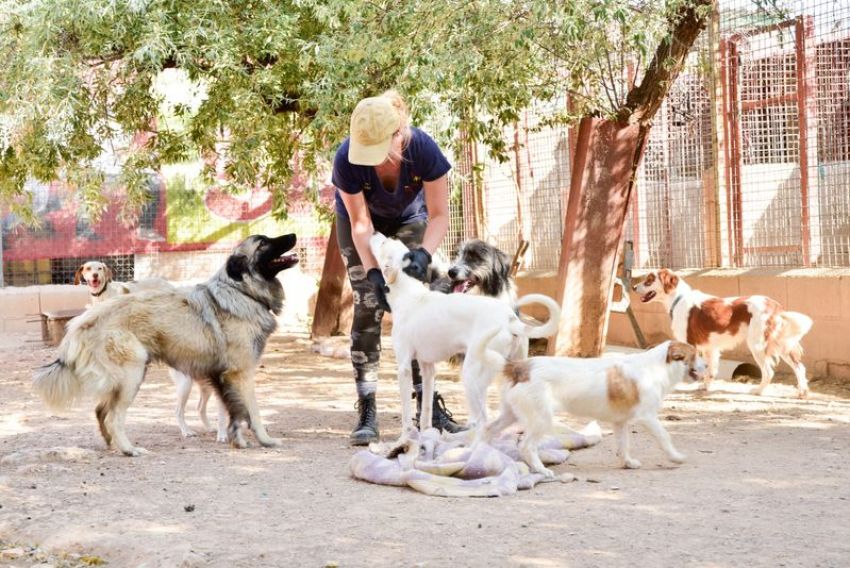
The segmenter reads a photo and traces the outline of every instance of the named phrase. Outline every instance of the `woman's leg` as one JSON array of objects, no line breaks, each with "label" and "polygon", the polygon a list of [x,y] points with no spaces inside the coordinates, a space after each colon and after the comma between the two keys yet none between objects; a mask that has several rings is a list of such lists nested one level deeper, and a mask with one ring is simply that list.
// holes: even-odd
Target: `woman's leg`
[{"label": "woman's leg", "polygon": [[381,323],[384,311],[378,307],[372,286],[366,278],[366,271],[358,254],[351,235],[351,227],[348,219],[337,216],[336,225],[339,248],[346,266],[353,294],[353,317],[351,331],[351,356],[358,399],[356,406],[359,412],[358,422],[350,436],[351,445],[367,445],[379,437],[375,396],[377,385],[381,345]]}]

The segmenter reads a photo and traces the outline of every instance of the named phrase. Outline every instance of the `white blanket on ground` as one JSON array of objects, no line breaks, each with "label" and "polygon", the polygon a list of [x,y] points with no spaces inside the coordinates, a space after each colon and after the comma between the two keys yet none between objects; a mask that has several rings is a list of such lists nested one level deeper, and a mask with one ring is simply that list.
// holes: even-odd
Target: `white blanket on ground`
[{"label": "white blanket on ground", "polygon": [[[350,467],[352,477],[377,484],[409,487],[428,495],[450,497],[492,497],[515,494],[518,490],[530,488],[543,481],[572,481],[575,477],[569,474],[547,479],[543,475],[529,472],[528,466],[520,460],[517,445],[517,433],[506,433],[490,444],[480,443],[471,447],[466,445],[471,433],[441,436],[437,430],[431,428],[412,439],[405,452],[391,458],[385,457],[387,448],[377,445],[358,452],[351,458]],[[601,429],[595,421],[579,432],[565,431],[545,438],[540,447],[540,459],[547,465],[563,464],[568,458],[570,451],[591,446],[601,441]]]}]

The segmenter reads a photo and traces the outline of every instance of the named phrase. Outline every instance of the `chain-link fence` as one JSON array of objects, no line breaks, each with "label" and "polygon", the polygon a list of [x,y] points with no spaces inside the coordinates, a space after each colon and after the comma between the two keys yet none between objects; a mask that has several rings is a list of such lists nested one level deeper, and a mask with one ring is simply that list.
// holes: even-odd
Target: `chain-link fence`
[{"label": "chain-link fence", "polygon": [[[685,67],[655,118],[627,218],[625,238],[634,242],[637,265],[647,267],[696,268],[722,266],[749,267],[850,266],[850,2],[802,0],[781,6],[785,11],[767,14],[748,1],[721,1],[718,17],[699,40]],[[511,253],[521,238],[531,241],[525,268],[548,269],[557,266],[565,204],[569,187],[569,129],[536,128],[542,118],[554,113],[560,101],[553,106],[529,109],[515,126],[505,131],[505,141],[513,150],[506,163],[480,158],[483,175],[479,191],[483,205],[477,234]],[[469,201],[464,202],[463,214],[472,214]]]},{"label": "chain-link fence", "polygon": [[806,0],[785,5],[785,15],[769,18],[742,2],[721,2],[720,17],[695,50],[656,119],[642,168],[627,234],[635,242],[639,266],[676,268],[722,266],[753,267],[850,266],[850,3]]}]

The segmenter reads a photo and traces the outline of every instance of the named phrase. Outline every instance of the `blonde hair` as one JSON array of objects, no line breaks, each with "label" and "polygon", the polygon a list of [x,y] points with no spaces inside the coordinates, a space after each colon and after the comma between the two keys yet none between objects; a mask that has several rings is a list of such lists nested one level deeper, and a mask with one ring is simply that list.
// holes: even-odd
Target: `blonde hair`
[{"label": "blonde hair", "polygon": [[[391,88],[380,95],[380,96],[389,100],[398,113],[400,122],[399,127],[399,133],[402,137],[402,150],[407,147],[410,141],[412,134],[410,127],[410,116],[409,109],[405,101],[399,92]],[[401,156],[393,156],[396,158],[401,158]]]}]

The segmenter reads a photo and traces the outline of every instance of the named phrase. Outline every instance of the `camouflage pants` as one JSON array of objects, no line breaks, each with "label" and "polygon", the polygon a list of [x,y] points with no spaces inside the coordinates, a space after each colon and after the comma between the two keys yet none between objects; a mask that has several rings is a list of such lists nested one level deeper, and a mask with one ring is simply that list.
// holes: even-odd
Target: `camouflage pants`
[{"label": "camouflage pants", "polygon": [[[336,226],[339,248],[346,266],[353,293],[353,318],[351,332],[351,356],[358,397],[376,392],[381,348],[381,324],[384,312],[378,305],[371,283],[366,278],[366,271],[358,254],[352,238],[350,221],[337,215]],[[375,229],[386,235],[398,238],[410,248],[421,244],[426,226],[425,221],[392,227],[375,225]],[[413,381],[416,386],[422,384],[417,362],[413,361]]]}]

